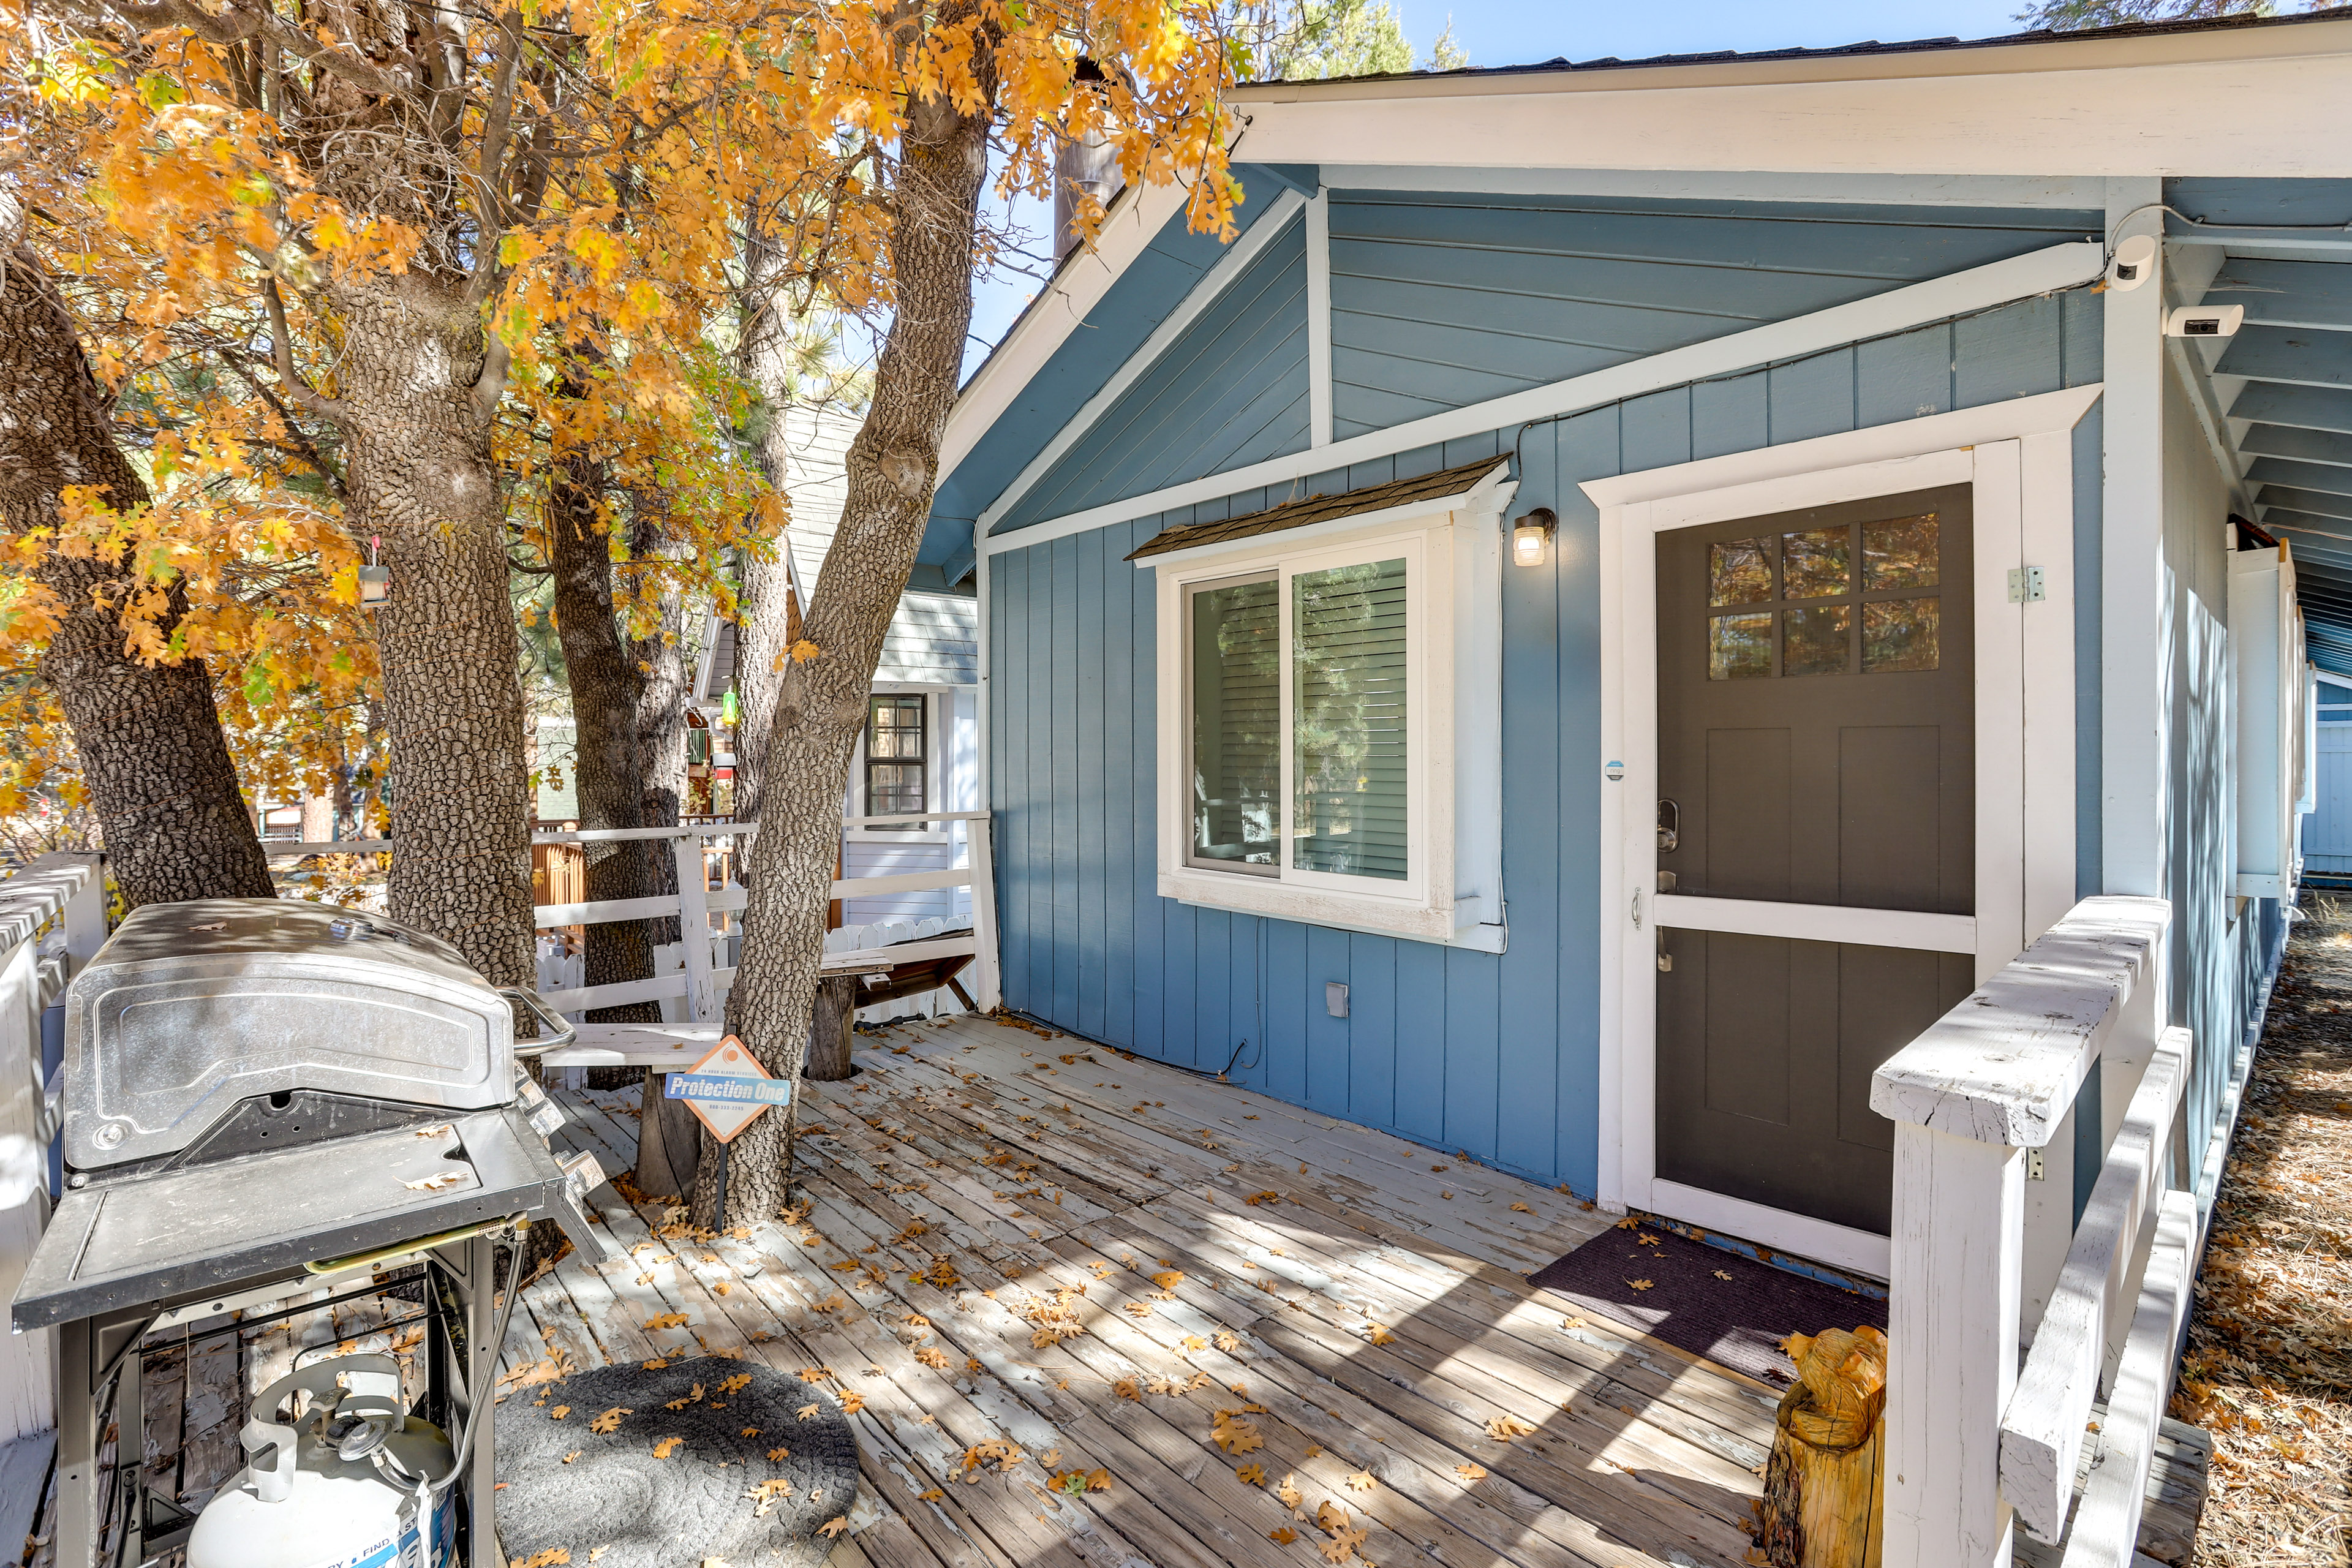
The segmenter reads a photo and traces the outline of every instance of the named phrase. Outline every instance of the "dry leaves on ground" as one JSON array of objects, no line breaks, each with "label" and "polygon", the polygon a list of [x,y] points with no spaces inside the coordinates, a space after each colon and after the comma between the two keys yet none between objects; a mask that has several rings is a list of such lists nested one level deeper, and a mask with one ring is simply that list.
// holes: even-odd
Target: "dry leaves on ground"
[{"label": "dry leaves on ground", "polygon": [[670,1436],[660,1440],[655,1446],[652,1451],[653,1457],[658,1459],[666,1459],[673,1456],[686,1443],[682,1436]]},{"label": "dry leaves on ground", "polygon": [[1485,1468],[1473,1463],[1466,1463],[1455,1467],[1455,1475],[1465,1485],[1474,1484],[1486,1477],[1488,1473]]},{"label": "dry leaves on ground", "polygon": [[1229,1455],[1237,1456],[1254,1451],[1264,1446],[1264,1440],[1254,1423],[1242,1418],[1242,1412],[1221,1409],[1215,1413],[1213,1422],[1212,1439]]},{"label": "dry leaves on ground", "polygon": [[1531,1435],[1536,1429],[1530,1425],[1513,1417],[1499,1416],[1486,1422],[1486,1430],[1490,1437],[1502,1441],[1509,1441],[1517,1437]]},{"label": "dry leaves on ground", "polygon": [[2196,1544],[2196,1562],[2223,1568],[2294,1562],[2344,1563],[2352,1542],[2352,1503],[2343,1456],[2352,1452],[2352,1334],[2345,1331],[2344,1282],[2352,1250],[2352,901],[2311,896],[2291,933],[2287,959],[2273,994],[2220,1192],[2171,1414],[2213,1434],[2209,1496]]},{"label": "dry leaves on ground", "polygon": [[607,1435],[617,1431],[623,1416],[635,1412],[629,1407],[612,1407],[591,1420],[590,1426],[593,1432]]}]

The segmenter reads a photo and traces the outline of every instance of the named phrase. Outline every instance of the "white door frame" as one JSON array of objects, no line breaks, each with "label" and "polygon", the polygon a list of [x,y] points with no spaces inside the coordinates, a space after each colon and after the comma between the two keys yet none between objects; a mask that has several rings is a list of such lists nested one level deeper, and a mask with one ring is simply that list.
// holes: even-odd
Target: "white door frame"
[{"label": "white door frame", "polygon": [[[1603,784],[1600,845],[1601,1016],[1599,1197],[1604,1209],[1653,1212],[1882,1279],[1888,1273],[1888,1238],[1656,1177],[1654,1140],[1656,685],[1655,535],[1664,531],[1967,482],[1973,487],[1977,915],[1867,917],[1875,942],[1973,953],[1979,981],[2002,966],[2075,901],[2073,427],[2101,394],[2095,384],[1582,484],[1600,513]],[[1778,933],[1853,941],[1853,911],[1748,903],[1728,924],[1699,899],[1667,897],[1669,925],[1751,930],[1763,910]],[[2011,603],[2011,572],[2040,566],[2045,599]]]}]

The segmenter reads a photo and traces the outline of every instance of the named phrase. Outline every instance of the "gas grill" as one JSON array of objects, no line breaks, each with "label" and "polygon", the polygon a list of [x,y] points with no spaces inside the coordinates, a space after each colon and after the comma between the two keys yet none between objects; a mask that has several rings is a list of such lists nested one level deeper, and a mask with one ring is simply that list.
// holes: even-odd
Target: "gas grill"
[{"label": "gas grill", "polygon": [[[236,900],[148,905],[131,915],[68,987],[62,1104],[66,1188],[14,1300],[16,1328],[60,1330],[58,1564],[142,1562],[184,1539],[188,1516],[141,1489],[132,1462],[102,1497],[96,1463],[110,1410],[121,1455],[142,1452],[138,1342],[154,1330],[295,1309],[325,1297],[393,1289],[425,1308],[425,1382],[415,1413],[454,1432],[486,1413],[498,1350],[491,1243],[533,1219],[554,1221],[587,1257],[606,1253],[581,1203],[604,1178],[588,1153],[559,1158],[548,1140],[562,1117],[518,1064],[511,999],[557,1031],[524,1050],[564,1043],[572,1032],[529,992],[491,987],[446,942],[388,920],[296,900]],[[492,1451],[486,1417],[454,1478],[466,1563],[496,1562],[487,1511]],[[481,1530],[467,1530],[468,1490],[480,1499]]]}]

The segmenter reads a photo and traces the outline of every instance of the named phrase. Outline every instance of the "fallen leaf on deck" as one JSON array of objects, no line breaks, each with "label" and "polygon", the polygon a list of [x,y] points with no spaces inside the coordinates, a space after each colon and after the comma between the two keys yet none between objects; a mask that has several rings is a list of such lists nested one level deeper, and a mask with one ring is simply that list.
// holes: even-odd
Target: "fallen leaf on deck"
[{"label": "fallen leaf on deck", "polygon": [[842,1409],[846,1414],[854,1415],[862,1410],[866,1402],[865,1397],[858,1392],[845,1390],[838,1396]]},{"label": "fallen leaf on deck", "polygon": [[1238,1412],[1221,1410],[1216,1413],[1213,1425],[1212,1439],[1228,1454],[1236,1456],[1253,1451],[1264,1446],[1264,1440],[1254,1424],[1241,1418]]},{"label": "fallen leaf on deck", "polygon": [[941,1489],[932,1488],[925,1490],[918,1494],[918,1501],[935,1501],[943,1498],[945,1494]]},{"label": "fallen leaf on deck", "polygon": [[838,1516],[818,1528],[818,1532],[831,1538],[838,1538],[847,1527],[846,1516]]},{"label": "fallen leaf on deck", "polygon": [[1726,1270],[1717,1269],[1712,1271],[1714,1277],[1719,1279],[1727,1281],[1732,1281],[1734,1277]]},{"label": "fallen leaf on deck", "polygon": [[658,1315],[646,1321],[643,1326],[646,1331],[652,1331],[684,1326],[688,1322],[687,1315],[681,1311]]},{"label": "fallen leaf on deck", "polygon": [[1345,1484],[1350,1489],[1361,1492],[1372,1489],[1376,1483],[1375,1478],[1368,1471],[1359,1471],[1350,1474],[1345,1478]]},{"label": "fallen leaf on deck", "polygon": [[1645,1291],[1654,1288],[1654,1282],[1645,1279],[1635,1280],[1627,1279],[1626,1284],[1633,1289],[1638,1291]]},{"label": "fallen leaf on deck", "polygon": [[1255,1463],[1241,1466],[1235,1472],[1237,1479],[1247,1485],[1261,1486],[1265,1485],[1265,1475],[1262,1465]]},{"label": "fallen leaf on deck", "polygon": [[1486,1430],[1489,1436],[1498,1441],[1508,1441],[1517,1437],[1532,1434],[1536,1428],[1514,1417],[1499,1416],[1486,1423]]},{"label": "fallen leaf on deck", "polygon": [[1465,1485],[1473,1484],[1486,1478],[1488,1473],[1485,1468],[1474,1463],[1466,1463],[1455,1467],[1455,1475]]},{"label": "fallen leaf on deck", "polygon": [[796,1412],[797,1417],[803,1421],[814,1418],[819,1413],[821,1408],[819,1405],[814,1403],[799,1407]]},{"label": "fallen leaf on deck", "polygon": [[1529,1205],[1519,1202],[1514,1202],[1509,1206],[1512,1211],[1531,1214],[1535,1212]]},{"label": "fallen leaf on deck", "polygon": [[819,1367],[808,1367],[801,1370],[799,1373],[801,1380],[807,1384],[815,1384],[820,1383],[835,1375],[830,1368]]},{"label": "fallen leaf on deck", "polygon": [[556,1405],[549,1413],[551,1420],[562,1420],[567,1417],[571,1408],[567,1405]]},{"label": "fallen leaf on deck", "polygon": [[1589,1321],[1580,1316],[1565,1318],[1561,1323],[1562,1330],[1572,1330],[1587,1326]]},{"label": "fallen leaf on deck", "polygon": [[1278,1202],[1280,1195],[1276,1191],[1267,1190],[1245,1196],[1244,1200],[1245,1204],[1254,1206],[1269,1202]]},{"label": "fallen leaf on deck", "polygon": [[1172,1290],[1187,1277],[1182,1270],[1170,1269],[1151,1275],[1152,1281],[1162,1289]]},{"label": "fallen leaf on deck", "polygon": [[1367,1336],[1369,1342],[1375,1346],[1383,1346],[1395,1342],[1395,1336],[1383,1325],[1376,1321],[1367,1322]]},{"label": "fallen leaf on deck", "polygon": [[1296,1531],[1286,1527],[1279,1527],[1268,1532],[1268,1539],[1277,1544],[1290,1544],[1298,1539]]},{"label": "fallen leaf on deck", "polygon": [[1286,1475],[1285,1480],[1275,1489],[1276,1497],[1287,1507],[1297,1508],[1304,1495],[1296,1484],[1295,1475]]},{"label": "fallen leaf on deck", "polygon": [[633,1413],[632,1407],[613,1407],[593,1419],[590,1425],[591,1430],[599,1434],[610,1434],[617,1430],[625,1415]]},{"label": "fallen leaf on deck", "polygon": [[1148,1301],[1132,1301],[1125,1304],[1123,1310],[1131,1316],[1140,1319],[1151,1317],[1153,1310],[1152,1306]]},{"label": "fallen leaf on deck", "polygon": [[656,1443],[652,1451],[653,1457],[658,1459],[667,1459],[684,1445],[685,1439],[679,1436],[670,1436],[663,1439]]},{"label": "fallen leaf on deck", "polygon": [[1206,1350],[1209,1344],[1208,1340],[1197,1335],[1185,1335],[1180,1342],[1182,1348],[1189,1352],[1197,1352]]},{"label": "fallen leaf on deck", "polygon": [[925,1347],[915,1351],[915,1358],[924,1365],[936,1369],[944,1370],[950,1366],[951,1359],[945,1352],[935,1347]]},{"label": "fallen leaf on deck", "polygon": [[1222,1352],[1231,1353],[1239,1348],[1242,1342],[1237,1334],[1228,1331],[1220,1331],[1215,1337],[1216,1347]]},{"label": "fallen leaf on deck", "polygon": [[527,1558],[511,1559],[511,1568],[555,1568],[555,1565],[571,1563],[571,1557],[567,1548],[547,1548]]}]

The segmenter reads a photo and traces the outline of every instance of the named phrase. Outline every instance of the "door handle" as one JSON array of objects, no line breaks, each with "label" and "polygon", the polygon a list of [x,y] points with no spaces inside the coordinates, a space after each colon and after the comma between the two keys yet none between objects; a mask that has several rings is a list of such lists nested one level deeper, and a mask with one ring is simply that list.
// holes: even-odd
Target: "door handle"
[{"label": "door handle", "polygon": [[1657,850],[1662,853],[1671,853],[1677,848],[1679,835],[1679,806],[1675,801],[1661,798],[1657,804]]}]

